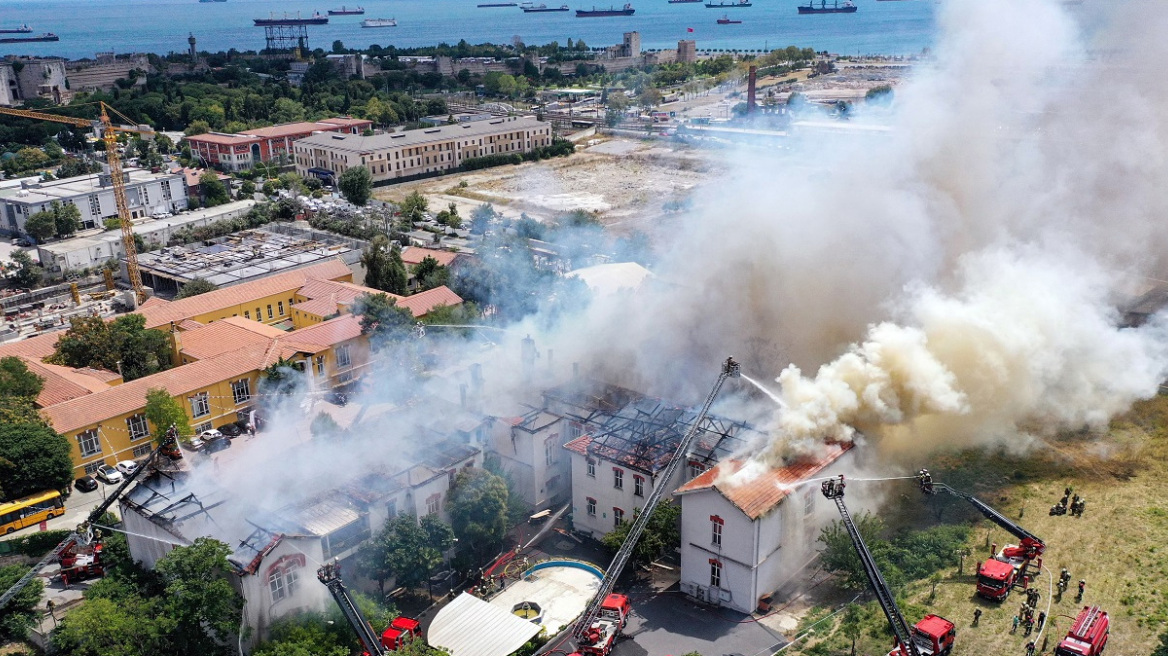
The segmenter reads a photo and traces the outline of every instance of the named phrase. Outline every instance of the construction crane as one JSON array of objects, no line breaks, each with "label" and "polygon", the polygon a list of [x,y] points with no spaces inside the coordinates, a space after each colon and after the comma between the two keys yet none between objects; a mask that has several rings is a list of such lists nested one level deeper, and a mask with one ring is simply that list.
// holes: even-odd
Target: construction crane
[{"label": "construction crane", "polygon": [[407,642],[421,636],[420,624],[415,620],[400,616],[393,620],[379,639],[371,625],[366,619],[349,593],[341,578],[340,564],[334,561],[324,563],[317,571],[318,580],[326,586],[341,610],[344,617],[356,634],[361,644],[365,656],[384,656],[387,652],[397,650]]},{"label": "construction crane", "polygon": [[113,125],[110,119],[110,111],[116,114],[124,120],[132,122],[104,102],[99,102],[100,116],[99,120],[90,120],[36,111],[5,108],[0,108],[0,114],[15,116],[29,119],[51,121],[81,127],[94,129],[101,137],[105,145],[107,161],[119,219],[124,249],[126,253],[127,271],[132,289],[139,304],[147,300],[140,273],[134,236],[125,187],[125,179],[117,142],[117,132],[153,134],[153,130],[147,130]]},{"label": "construction crane", "polygon": [[821,491],[825,497],[835,501],[845,527],[859,556],[871,587],[895,635],[897,645],[887,656],[944,656],[952,650],[955,633],[955,624],[937,615],[929,614],[914,626],[909,627],[892,594],[844,503],[845,482],[842,473],[838,479],[828,479],[821,484]]},{"label": "construction crane", "polygon": [[607,570],[594,597],[583,614],[574,631],[574,636],[581,652],[598,656],[608,656],[617,634],[623,627],[628,611],[627,599],[620,595],[610,595],[616,582],[631,556],[656,507],[664,495],[665,489],[687,454],[698,434],[702,423],[726,379],[741,376],[740,364],[731,358],[727,358],[713,387],[700,410],[666,466],[656,479],[661,483],[654,486],[639,514],[635,518],[624,541]]},{"label": "construction crane", "polygon": [[1004,516],[998,511],[974,496],[940,483],[935,483],[927,469],[921,469],[917,476],[922,493],[929,495],[942,491],[966,500],[987,518],[1020,540],[1019,545],[1007,545],[978,567],[977,594],[991,601],[1004,601],[1014,586],[1027,584],[1027,570],[1032,560],[1040,559],[1046,548],[1044,541]]},{"label": "construction crane", "polygon": [[144,470],[153,466],[159,453],[175,448],[177,441],[177,431],[173,425],[168,431],[161,445],[156,446],[144,462],[137,468],[124,477],[122,483],[101,503],[92,510],[85,521],[73,531],[47,555],[5,592],[0,597],[0,609],[4,608],[9,601],[14,597],[46,567],[51,563],[61,558],[63,554],[71,551],[79,545],[89,545],[100,539],[93,526]]}]

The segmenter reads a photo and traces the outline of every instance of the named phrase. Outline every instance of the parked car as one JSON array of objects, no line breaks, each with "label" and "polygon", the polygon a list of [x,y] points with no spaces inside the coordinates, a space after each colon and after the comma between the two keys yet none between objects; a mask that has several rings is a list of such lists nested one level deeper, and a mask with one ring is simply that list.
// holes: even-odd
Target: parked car
[{"label": "parked car", "polygon": [[138,461],[128,460],[116,463],[117,470],[127,477],[138,469],[139,465]]},{"label": "parked car", "polygon": [[238,437],[240,435],[244,432],[242,427],[237,423],[232,423],[222,426],[219,430],[221,434],[230,438]]},{"label": "parked car", "polygon": [[348,394],[342,391],[332,391],[328,400],[333,404],[342,407],[348,404]]},{"label": "parked car", "polygon": [[199,451],[203,449],[205,445],[205,441],[200,437],[195,436],[181,445],[191,451]]},{"label": "parked car", "polygon": [[223,434],[220,430],[214,429],[210,429],[200,433],[198,437],[205,443],[223,436]]},{"label": "parked car", "polygon": [[231,442],[226,436],[220,435],[218,438],[207,440],[204,447],[203,452],[208,455],[227,449],[231,446]]},{"label": "parked car", "polygon": [[120,483],[123,479],[123,474],[114,467],[107,465],[102,465],[95,473],[96,478],[108,484],[113,484]]},{"label": "parked car", "polygon": [[76,489],[82,492],[90,492],[95,490],[99,487],[97,481],[89,475],[76,479],[75,484]]}]

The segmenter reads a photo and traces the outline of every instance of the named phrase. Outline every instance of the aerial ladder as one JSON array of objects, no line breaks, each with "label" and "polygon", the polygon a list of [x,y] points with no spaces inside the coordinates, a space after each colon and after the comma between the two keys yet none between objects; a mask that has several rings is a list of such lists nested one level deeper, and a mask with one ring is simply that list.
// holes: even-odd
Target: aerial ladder
[{"label": "aerial ladder", "polygon": [[124,477],[122,483],[101,503],[92,510],[85,521],[65,537],[52,551],[33,566],[31,570],[22,577],[0,596],[0,609],[2,609],[48,565],[61,558],[62,554],[80,544],[89,545],[100,540],[100,530],[94,528],[104,514],[121,496],[142,472],[153,466],[160,452],[177,443],[177,432],[173,424],[160,445],[156,446],[140,467]]},{"label": "aerial ladder", "polygon": [[992,601],[1001,601],[1008,597],[1013,586],[1027,584],[1027,569],[1035,559],[1041,568],[1041,559],[1046,547],[1044,541],[1009,519],[992,507],[974,496],[941,483],[935,483],[927,469],[922,469],[917,476],[922,493],[929,495],[942,491],[967,501],[989,520],[1019,539],[1019,545],[1007,545],[978,567],[977,594]]},{"label": "aerial ladder", "polygon": [[887,656],[943,656],[951,651],[955,634],[955,624],[939,616],[930,614],[910,628],[898,606],[892,593],[877,566],[873,557],[851,517],[844,501],[845,482],[842,473],[838,479],[828,479],[821,484],[821,490],[824,496],[836,503],[844,525],[859,556],[871,587],[894,633],[897,645]]},{"label": "aerial ladder", "polygon": [[383,656],[386,652],[371,625],[365,618],[348,592],[340,576],[340,565],[334,562],[328,562],[321,566],[317,572],[318,580],[326,586],[341,610],[344,617],[356,634],[365,653],[370,656]]},{"label": "aerial ladder", "polygon": [[[623,625],[627,611],[627,599],[616,603],[609,596],[633,552],[655,509],[665,494],[667,485],[687,455],[700,430],[701,425],[726,379],[739,377],[741,373],[740,364],[728,357],[722,364],[721,371],[714,386],[706,398],[703,405],[666,466],[659,475],[660,484],[654,486],[639,514],[635,518],[622,545],[615,555],[603,578],[595,595],[576,626],[573,634],[578,646],[584,651],[595,654],[602,653],[606,655],[611,648],[611,640]],[[587,649],[585,645],[595,645],[597,636],[607,634],[610,638],[605,649]],[[614,615],[601,623],[615,622],[615,627],[596,627],[603,611],[611,611]]]},{"label": "aerial ladder", "polygon": [[146,293],[142,283],[128,202],[126,195],[125,179],[117,142],[117,132],[153,134],[153,130],[143,130],[136,128],[113,125],[110,118],[111,111],[127,122],[134,123],[103,102],[99,102],[100,116],[98,120],[91,120],[59,115],[38,111],[24,110],[0,107],[0,114],[38,120],[51,121],[95,130],[101,137],[105,145],[107,161],[119,219],[123,245],[126,254],[127,270],[131,287],[139,304],[146,300]]}]

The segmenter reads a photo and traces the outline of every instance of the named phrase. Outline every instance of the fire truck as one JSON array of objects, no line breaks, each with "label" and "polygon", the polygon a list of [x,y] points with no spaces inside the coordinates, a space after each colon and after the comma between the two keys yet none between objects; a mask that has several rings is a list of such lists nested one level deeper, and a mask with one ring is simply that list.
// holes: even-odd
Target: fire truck
[{"label": "fire truck", "polygon": [[608,656],[615,644],[616,638],[625,627],[630,609],[630,604],[627,596],[618,594],[608,594],[600,607],[599,615],[578,640],[578,653],[588,656]]},{"label": "fire truck", "polygon": [[1015,586],[1027,587],[1028,582],[1028,571],[1032,563],[1036,564],[1035,571],[1041,570],[1041,559],[1046,547],[1043,541],[1007,518],[995,509],[973,496],[940,483],[934,483],[928,470],[922,469],[918,474],[918,481],[921,491],[928,495],[943,491],[966,500],[987,518],[1019,539],[1019,544],[1008,544],[978,566],[976,591],[978,595],[992,601],[1004,601]]},{"label": "fire truck", "polygon": [[421,637],[421,632],[420,623],[416,620],[402,616],[399,616],[393,620],[387,629],[383,632],[381,640],[382,646],[391,651],[403,647],[408,641]]},{"label": "fire truck", "polygon": [[60,575],[63,584],[67,585],[90,578],[104,576],[104,571],[102,559],[102,545],[99,531],[95,531],[95,539],[89,544],[85,544],[79,539],[71,539],[60,553],[59,560],[61,568]]},{"label": "fire truck", "polygon": [[822,494],[836,503],[844,525],[860,558],[871,587],[896,637],[896,644],[887,656],[945,656],[951,652],[955,637],[955,624],[944,618],[930,613],[914,625],[909,627],[862,537],[851,518],[844,502],[845,477],[841,474],[838,479],[825,480],[821,485]]},{"label": "fire truck", "polygon": [[1097,656],[1102,654],[1109,638],[1109,619],[1108,614],[1097,606],[1083,608],[1065,637],[1058,645],[1055,651],[1055,656]]},{"label": "fire truck", "polygon": [[366,620],[341,579],[341,569],[339,564],[334,561],[326,563],[319,568],[317,574],[318,580],[326,586],[341,610],[344,617],[357,636],[361,644],[364,656],[384,656],[389,652],[400,648],[413,639],[421,638],[420,622],[410,618],[402,617],[395,618],[382,634],[379,640],[370,623]]}]

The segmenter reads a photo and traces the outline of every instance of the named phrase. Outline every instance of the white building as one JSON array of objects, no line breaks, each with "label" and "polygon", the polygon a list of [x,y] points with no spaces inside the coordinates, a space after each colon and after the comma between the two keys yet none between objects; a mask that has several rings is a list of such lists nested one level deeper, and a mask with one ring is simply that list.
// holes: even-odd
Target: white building
[{"label": "white building", "polygon": [[570,459],[562,448],[572,420],[537,408],[520,417],[513,418],[507,430],[493,431],[491,449],[499,459],[501,467],[510,477],[515,489],[532,511],[540,511],[566,502],[570,497],[571,482]]},{"label": "white building", "polygon": [[[99,173],[45,182],[24,178],[19,186],[0,186],[0,230],[12,234],[26,234],[24,224],[31,215],[50,209],[54,201],[75,205],[80,210],[82,229],[102,227],[104,219],[118,216],[113,186],[107,173]],[[124,172],[126,184],[126,198],[132,218],[140,218],[158,214],[175,212],[187,209],[187,193],[182,173],[157,173],[135,168],[126,168]]]},{"label": "white building", "polygon": [[743,466],[741,461],[726,461],[683,485],[675,493],[682,502],[680,591],[698,601],[750,613],[758,606],[761,597],[776,590],[806,565],[815,554],[815,542],[821,527],[837,514],[831,503],[821,497],[819,484],[794,485],[808,479],[834,475],[844,471],[851,459],[851,443],[845,446],[830,444],[818,459],[800,462],[763,472],[754,478],[735,478]]}]

